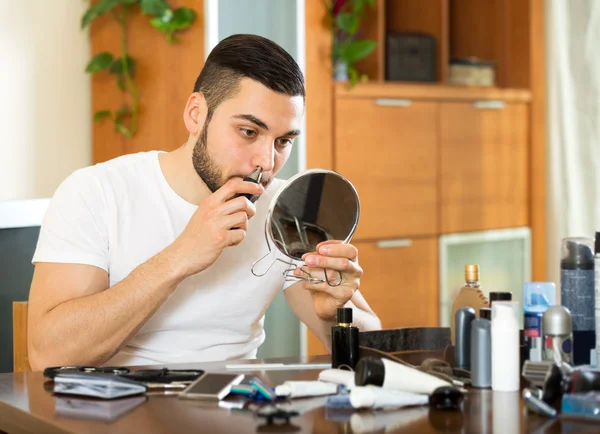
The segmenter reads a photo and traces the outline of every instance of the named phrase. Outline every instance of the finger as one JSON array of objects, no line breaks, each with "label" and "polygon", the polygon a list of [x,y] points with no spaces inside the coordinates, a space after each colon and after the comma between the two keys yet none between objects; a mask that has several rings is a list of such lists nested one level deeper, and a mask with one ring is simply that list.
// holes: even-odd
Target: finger
[{"label": "finger", "polygon": [[353,296],[357,289],[358,288],[347,285],[342,285],[334,287],[329,285],[325,282],[326,283],[318,283],[304,282],[303,284],[305,289],[311,291],[325,293],[336,300],[340,300],[344,301],[350,300]]},{"label": "finger", "polygon": [[248,218],[247,214],[244,212],[236,212],[238,213],[231,214],[223,217],[222,224],[222,229],[233,229],[231,228],[247,230]]},{"label": "finger", "polygon": [[259,195],[265,192],[262,184],[248,181],[244,181],[240,178],[233,178],[229,180],[213,194],[213,199],[218,203],[224,203],[235,197],[236,195],[241,194]]},{"label": "finger", "polygon": [[252,218],[256,213],[256,208],[254,204],[244,197],[236,197],[238,198],[232,199],[217,207],[215,211],[215,214],[223,216],[236,213],[241,211],[246,213],[248,216],[248,218]]},{"label": "finger", "polygon": [[342,271],[347,272],[345,271],[353,272],[358,268],[358,264],[357,264],[346,257],[331,257],[312,254],[305,257],[305,262],[307,266],[312,267],[324,268]]},{"label": "finger", "polygon": [[327,244],[319,244],[317,247],[317,252],[322,255],[328,256],[348,258],[349,260],[356,261],[358,254],[358,249],[354,246],[350,244],[344,243],[331,243]]},{"label": "finger", "polygon": [[246,231],[242,229],[234,229],[227,231],[228,242],[228,246],[234,246],[239,244],[244,240],[246,235]]}]

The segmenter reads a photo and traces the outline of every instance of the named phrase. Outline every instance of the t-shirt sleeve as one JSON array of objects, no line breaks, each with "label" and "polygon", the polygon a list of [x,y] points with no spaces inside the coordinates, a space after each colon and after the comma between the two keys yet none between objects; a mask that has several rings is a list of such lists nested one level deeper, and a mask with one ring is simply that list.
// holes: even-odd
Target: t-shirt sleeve
[{"label": "t-shirt sleeve", "polygon": [[109,264],[108,235],[106,217],[106,203],[101,184],[98,178],[93,175],[93,167],[77,170],[61,183],[53,196],[43,220],[37,245],[32,261],[33,263],[42,262],[71,263],[92,265],[108,271]]}]

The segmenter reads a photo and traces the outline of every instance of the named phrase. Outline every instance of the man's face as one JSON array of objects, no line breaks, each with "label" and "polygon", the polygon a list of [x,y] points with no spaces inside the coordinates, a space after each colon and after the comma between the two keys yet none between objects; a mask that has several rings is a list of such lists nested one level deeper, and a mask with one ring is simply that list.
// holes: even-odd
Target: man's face
[{"label": "man's face", "polygon": [[301,96],[289,96],[277,93],[251,79],[241,79],[237,94],[221,103],[215,110],[210,120],[204,123],[202,130],[194,147],[192,159],[195,170],[212,192],[216,191],[228,180],[234,177],[246,177],[259,165],[263,170],[261,183],[266,187],[289,158],[293,143],[300,131],[301,121],[304,109],[304,102]]}]

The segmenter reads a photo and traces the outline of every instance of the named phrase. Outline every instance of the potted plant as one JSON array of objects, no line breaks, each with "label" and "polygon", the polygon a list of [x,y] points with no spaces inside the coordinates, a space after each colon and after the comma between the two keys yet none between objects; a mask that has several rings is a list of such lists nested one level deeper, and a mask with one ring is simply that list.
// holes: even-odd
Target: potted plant
[{"label": "potted plant", "polygon": [[376,42],[374,41],[359,38],[360,20],[363,16],[367,6],[371,7],[375,7],[375,0],[332,0],[326,3],[329,16],[333,40],[332,51],[332,59],[334,67],[334,77],[336,80],[349,81],[352,88],[358,81],[368,78],[364,75],[359,74],[354,65],[358,61],[371,54],[376,47]]}]

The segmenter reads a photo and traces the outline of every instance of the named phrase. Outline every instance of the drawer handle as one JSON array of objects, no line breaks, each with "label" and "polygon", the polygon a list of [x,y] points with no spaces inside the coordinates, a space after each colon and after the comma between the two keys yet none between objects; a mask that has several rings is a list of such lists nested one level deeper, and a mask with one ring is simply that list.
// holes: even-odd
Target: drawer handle
[{"label": "drawer handle", "polygon": [[412,244],[412,240],[408,239],[397,239],[393,240],[386,240],[378,241],[376,244],[377,248],[393,248],[410,247]]},{"label": "drawer handle", "polygon": [[386,98],[377,98],[375,101],[376,104],[380,106],[406,107],[409,107],[412,103],[412,101],[408,99]]},{"label": "drawer handle", "polygon": [[494,100],[491,100],[487,101],[475,101],[473,104],[475,108],[480,109],[501,109],[505,108],[505,103],[502,101]]}]

